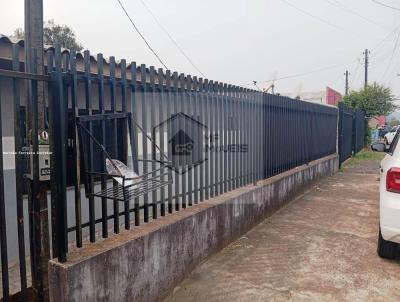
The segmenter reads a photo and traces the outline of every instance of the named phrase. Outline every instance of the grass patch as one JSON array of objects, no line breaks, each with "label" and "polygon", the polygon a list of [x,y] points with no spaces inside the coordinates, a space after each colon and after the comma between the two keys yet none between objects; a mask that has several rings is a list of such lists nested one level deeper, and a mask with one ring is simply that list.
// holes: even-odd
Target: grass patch
[{"label": "grass patch", "polygon": [[381,152],[375,152],[371,150],[365,149],[364,149],[358,153],[346,162],[346,164],[351,165],[359,163],[362,161],[379,160],[379,161],[382,160],[385,155],[385,153]]},{"label": "grass patch", "polygon": [[354,158],[352,159],[361,160],[382,160],[385,155],[385,153],[383,152],[376,152],[368,149],[364,149],[352,157]]}]

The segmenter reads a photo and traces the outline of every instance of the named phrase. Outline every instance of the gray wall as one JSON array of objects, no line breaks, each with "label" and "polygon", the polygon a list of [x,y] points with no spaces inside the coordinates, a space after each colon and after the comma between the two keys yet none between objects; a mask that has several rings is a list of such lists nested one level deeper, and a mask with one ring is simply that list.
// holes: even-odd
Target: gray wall
[{"label": "gray wall", "polygon": [[167,294],[202,260],[226,246],[230,242],[273,213],[305,190],[314,182],[337,171],[338,167],[338,159],[336,155],[332,155],[260,182],[256,185],[244,187],[176,213],[166,216],[153,222],[93,244],[68,254],[68,261],[62,264],[53,259],[49,264],[50,296],[52,301],[62,302],[85,301],[157,301]]}]

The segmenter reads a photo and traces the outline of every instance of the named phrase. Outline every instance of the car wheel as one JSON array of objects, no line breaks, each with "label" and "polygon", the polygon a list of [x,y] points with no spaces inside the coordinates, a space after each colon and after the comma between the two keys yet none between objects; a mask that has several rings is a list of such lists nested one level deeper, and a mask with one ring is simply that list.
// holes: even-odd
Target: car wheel
[{"label": "car wheel", "polygon": [[383,238],[380,229],[379,231],[378,246],[377,250],[378,254],[381,258],[389,259],[393,259],[395,258],[397,254],[398,244],[397,244],[393,242],[387,241]]}]

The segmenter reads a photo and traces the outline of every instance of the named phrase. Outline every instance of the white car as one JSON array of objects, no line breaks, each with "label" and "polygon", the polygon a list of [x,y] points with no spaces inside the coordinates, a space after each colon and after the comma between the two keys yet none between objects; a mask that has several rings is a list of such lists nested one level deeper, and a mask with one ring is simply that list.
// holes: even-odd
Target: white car
[{"label": "white car", "polygon": [[400,240],[400,143],[398,143],[400,135],[400,132],[397,132],[389,149],[387,149],[385,144],[379,143],[372,145],[372,150],[382,152],[386,151],[387,155],[383,159],[380,164],[380,224],[378,244],[378,253],[381,258],[394,259],[398,255]]},{"label": "white car", "polygon": [[400,126],[396,126],[392,128],[389,132],[385,134],[384,139],[385,144],[388,146],[391,144],[397,132],[400,128]]}]

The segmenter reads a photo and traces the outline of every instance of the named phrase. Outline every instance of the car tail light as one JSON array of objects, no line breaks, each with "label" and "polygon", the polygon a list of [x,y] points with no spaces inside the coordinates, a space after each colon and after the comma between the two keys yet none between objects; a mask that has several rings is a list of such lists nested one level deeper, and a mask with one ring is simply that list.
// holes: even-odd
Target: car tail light
[{"label": "car tail light", "polygon": [[394,167],[396,168],[392,168],[387,172],[386,183],[386,187],[387,191],[395,193],[400,193],[400,168],[398,168]]}]

